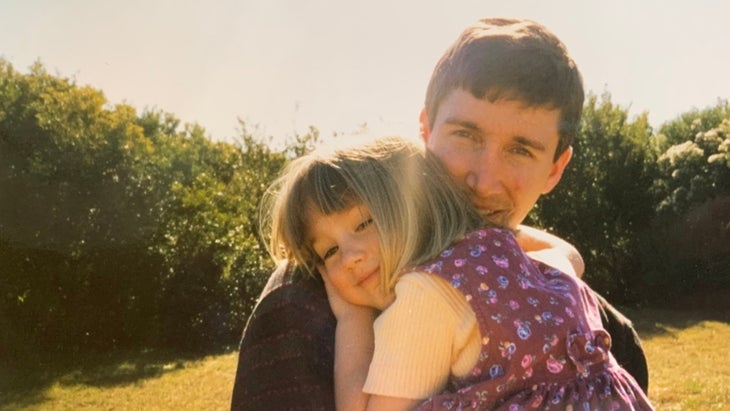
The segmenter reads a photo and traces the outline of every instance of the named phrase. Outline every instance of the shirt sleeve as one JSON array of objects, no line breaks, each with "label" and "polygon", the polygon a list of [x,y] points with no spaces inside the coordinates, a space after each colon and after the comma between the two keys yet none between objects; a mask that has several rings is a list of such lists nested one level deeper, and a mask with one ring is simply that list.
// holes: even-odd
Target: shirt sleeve
[{"label": "shirt sleeve", "polygon": [[365,393],[405,398],[424,399],[443,390],[451,374],[463,377],[476,365],[480,348],[480,334],[474,313],[462,294],[441,278],[426,273],[410,273],[402,275],[395,287],[396,300],[379,316],[374,325],[375,345],[373,357],[364,389]]},{"label": "shirt sleeve", "polygon": [[334,336],[336,321],[330,309],[325,290],[322,282],[305,275],[286,277],[281,268],[272,275],[271,284],[276,283],[274,287],[267,287],[249,320],[241,341],[237,368],[231,400],[231,410],[259,410],[264,403],[268,409],[305,409],[334,410],[333,362],[334,358]]}]

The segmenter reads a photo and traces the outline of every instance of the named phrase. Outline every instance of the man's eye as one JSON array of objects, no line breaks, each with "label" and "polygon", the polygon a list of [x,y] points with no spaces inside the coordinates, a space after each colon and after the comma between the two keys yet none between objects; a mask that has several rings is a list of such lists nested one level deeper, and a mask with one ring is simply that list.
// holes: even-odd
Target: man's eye
[{"label": "man's eye", "polygon": [[468,130],[464,129],[459,129],[454,132],[455,135],[472,140],[476,140],[476,138],[472,132]]},{"label": "man's eye", "polygon": [[513,149],[513,151],[514,153],[519,155],[528,157],[532,157],[533,155],[531,151],[523,147],[517,147]]},{"label": "man's eye", "polygon": [[456,129],[453,133],[456,137],[462,140],[463,144],[476,148],[482,147],[484,143],[483,138],[479,133],[469,129]]},{"label": "man's eye", "polygon": [[373,223],[373,219],[372,218],[368,218],[357,226],[356,231],[362,231]]}]

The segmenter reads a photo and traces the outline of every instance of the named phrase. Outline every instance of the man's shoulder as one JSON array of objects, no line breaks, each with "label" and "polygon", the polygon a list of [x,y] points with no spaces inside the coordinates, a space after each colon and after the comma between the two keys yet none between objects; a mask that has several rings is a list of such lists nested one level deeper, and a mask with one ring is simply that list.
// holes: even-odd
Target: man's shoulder
[{"label": "man's shoulder", "polygon": [[265,402],[270,409],[334,409],[333,380],[334,336],[336,321],[330,309],[323,283],[319,279],[302,273],[290,272],[280,267],[272,275],[245,328],[240,347],[238,366],[232,398],[232,409],[259,409]]},{"label": "man's shoulder", "polygon": [[307,273],[300,269],[290,267],[285,264],[280,264],[270,277],[260,296],[257,306],[264,304],[300,303],[312,299],[318,300],[327,299],[326,291],[322,280],[314,275]]},{"label": "man's shoulder", "polygon": [[325,288],[321,279],[298,270],[279,267],[272,275],[262,293],[252,313],[243,335],[258,334],[261,330],[270,333],[283,333],[290,334],[303,327],[308,328],[312,332],[320,328],[329,328],[335,320],[330,308]]}]

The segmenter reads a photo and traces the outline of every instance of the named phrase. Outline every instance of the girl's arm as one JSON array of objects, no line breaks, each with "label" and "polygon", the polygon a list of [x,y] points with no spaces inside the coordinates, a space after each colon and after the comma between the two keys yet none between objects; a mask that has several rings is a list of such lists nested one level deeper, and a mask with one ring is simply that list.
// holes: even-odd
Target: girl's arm
[{"label": "girl's arm", "polygon": [[366,394],[363,390],[374,348],[373,323],[375,316],[375,310],[367,307],[355,306],[352,310],[343,317],[338,317],[335,338],[335,359],[334,364],[335,400],[336,410],[376,410],[391,411],[410,410],[423,401],[419,400]]},{"label": "girl's arm", "polygon": [[368,404],[367,410],[400,411],[406,411],[414,408],[423,402],[423,400],[418,400],[403,398],[390,397],[375,395],[371,395]]},{"label": "girl's arm", "polygon": [[365,410],[368,404],[369,396],[362,391],[372,357],[374,344],[373,323],[376,316],[375,308],[353,305],[342,299],[337,291],[331,284],[325,270],[320,270],[324,281],[331,308],[337,320],[335,335],[334,381],[335,389],[335,404],[337,410]]},{"label": "girl's arm", "polygon": [[334,378],[335,392],[335,402],[337,410],[366,410],[370,397],[362,391],[367,375],[373,352],[373,321],[375,317],[375,309],[359,306],[354,306],[345,316],[337,317],[335,340]]},{"label": "girl's arm", "polygon": [[525,252],[532,258],[566,273],[574,275],[578,277],[582,277],[585,267],[582,257],[578,251],[573,245],[562,239],[547,232],[523,225],[520,225],[516,231],[516,239]]},{"label": "girl's arm", "polygon": [[351,304],[342,299],[329,281],[327,275],[322,273],[331,307],[337,320],[335,336],[335,359],[334,364],[335,402],[337,410],[383,410],[387,411],[410,410],[422,402],[421,400],[365,394],[363,390],[373,353],[374,345],[373,323],[377,313],[376,309]]}]

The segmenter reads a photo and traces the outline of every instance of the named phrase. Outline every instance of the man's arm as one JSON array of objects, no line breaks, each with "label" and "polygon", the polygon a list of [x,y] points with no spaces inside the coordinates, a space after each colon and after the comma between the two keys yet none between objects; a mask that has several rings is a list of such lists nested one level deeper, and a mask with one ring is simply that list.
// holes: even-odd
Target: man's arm
[{"label": "man's arm", "polygon": [[649,374],[647,360],[638,334],[632,322],[612,305],[603,297],[594,291],[594,294],[598,301],[602,324],[611,336],[611,352],[622,367],[631,374],[642,389],[648,394]]},{"label": "man's arm", "polygon": [[334,410],[333,372],[335,319],[330,309],[323,283],[319,280],[300,273],[292,273],[282,266],[273,274],[251,316],[244,331],[240,346],[238,365],[233,388],[231,410],[284,409],[301,409]]},{"label": "man's arm", "polygon": [[[621,313],[600,295],[594,291],[593,292],[598,300],[603,327],[608,331],[612,338],[611,352],[620,364],[624,368],[632,375],[643,390],[648,393],[648,365],[639,336],[631,321]],[[532,258],[567,273],[566,269],[573,268],[577,277],[582,277],[585,267],[582,258],[576,249],[569,243],[555,236],[528,226],[521,225],[517,230],[516,237],[521,246],[527,253]],[[567,258],[569,264],[564,263]]]},{"label": "man's arm", "polygon": [[578,277],[582,277],[585,267],[582,257],[578,251],[573,245],[562,239],[556,236],[540,230],[524,225],[520,225],[516,231],[516,238],[521,248],[533,259],[540,261],[565,273],[573,274]]}]

